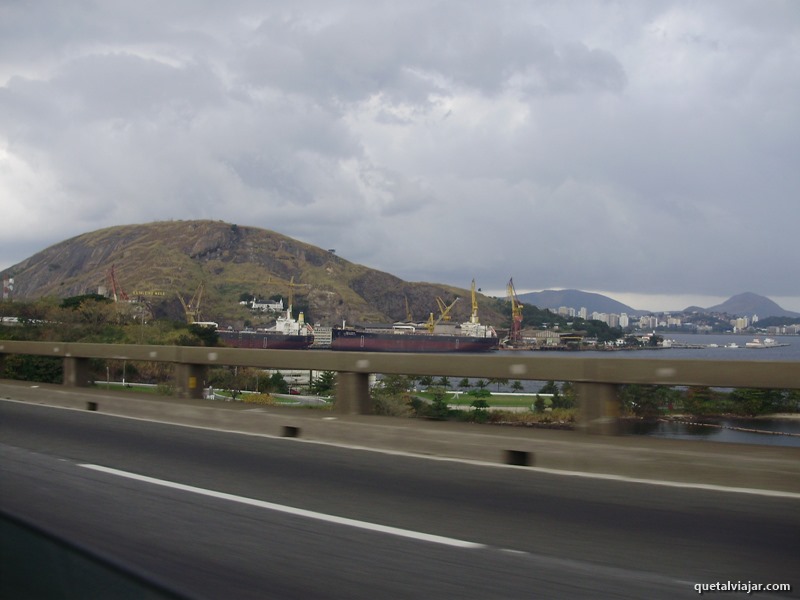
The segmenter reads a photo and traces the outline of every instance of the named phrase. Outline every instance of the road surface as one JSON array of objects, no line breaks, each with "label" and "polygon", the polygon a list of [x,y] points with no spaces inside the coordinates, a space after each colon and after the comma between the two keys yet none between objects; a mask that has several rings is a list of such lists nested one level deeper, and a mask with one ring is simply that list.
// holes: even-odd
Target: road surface
[{"label": "road surface", "polygon": [[381,453],[291,439],[237,434],[122,418],[96,413],[0,401],[0,509],[157,581],[190,598],[662,598],[698,597],[694,585],[721,582],[790,583],[793,591],[769,594],[777,598],[800,597],[800,498],[795,494],[771,496],[548,474],[531,469]]}]

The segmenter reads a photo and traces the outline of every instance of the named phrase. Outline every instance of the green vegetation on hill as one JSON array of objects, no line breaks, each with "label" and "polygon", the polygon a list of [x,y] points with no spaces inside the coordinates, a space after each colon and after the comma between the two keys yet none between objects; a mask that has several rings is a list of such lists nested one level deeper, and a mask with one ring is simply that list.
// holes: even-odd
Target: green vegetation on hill
[{"label": "green vegetation on hill", "polygon": [[[467,320],[470,312],[469,290],[439,284],[406,282],[392,275],[350,262],[331,252],[268,230],[217,221],[171,221],[138,225],[118,226],[84,234],[47,248],[3,272],[15,278],[15,300],[59,299],[96,293],[102,288],[112,289],[112,268],[119,298],[127,297],[146,307],[151,318],[177,320],[185,318],[181,298],[187,302],[202,289],[199,320],[215,321],[223,325],[241,326],[247,320],[256,325],[267,324],[274,316],[253,314],[239,303],[242,296],[294,298],[294,307],[303,307],[307,321],[328,325],[350,322],[387,322],[405,320],[407,302],[415,320],[424,321],[431,312],[437,312],[436,298],[441,297],[450,303],[457,296],[468,300],[457,303],[452,312],[453,320]],[[498,328],[505,327],[495,301],[480,296],[481,320]]]}]

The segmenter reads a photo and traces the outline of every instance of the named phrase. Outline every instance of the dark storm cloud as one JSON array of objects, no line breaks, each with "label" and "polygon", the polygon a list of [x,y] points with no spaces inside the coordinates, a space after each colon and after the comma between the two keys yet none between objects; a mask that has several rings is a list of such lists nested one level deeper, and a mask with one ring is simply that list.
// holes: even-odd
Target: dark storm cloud
[{"label": "dark storm cloud", "polygon": [[[0,261],[6,267],[30,255],[30,249],[108,225],[176,218],[212,218],[269,227],[410,280],[432,280],[466,286],[474,276],[484,289],[502,289],[510,275],[522,289],[566,287],[634,293],[728,296],[745,289],[799,300],[795,277],[787,276],[786,258],[800,254],[795,230],[798,218],[800,106],[800,4],[791,1],[631,2],[407,2],[403,3],[288,1],[66,3],[34,0],[0,5],[0,188],[4,212]],[[50,219],[55,210],[67,211],[64,219]]]}]

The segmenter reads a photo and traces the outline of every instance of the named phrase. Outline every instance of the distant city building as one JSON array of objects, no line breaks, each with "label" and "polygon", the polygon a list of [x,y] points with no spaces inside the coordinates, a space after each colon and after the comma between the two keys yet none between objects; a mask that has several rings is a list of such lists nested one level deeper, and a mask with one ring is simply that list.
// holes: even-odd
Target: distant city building
[{"label": "distant city building", "polygon": [[6,275],[3,281],[3,300],[7,300],[11,298],[14,286],[14,279],[9,277]]},{"label": "distant city building", "polygon": [[282,297],[278,302],[272,302],[260,303],[254,298],[249,302],[244,301],[240,303],[249,306],[253,310],[262,311],[282,312],[284,308]]},{"label": "distant city building", "polygon": [[560,341],[560,334],[554,331],[549,330],[533,331],[533,335],[529,338],[539,346],[557,346]]},{"label": "distant city building", "polygon": [[738,317],[738,318],[731,320],[730,323],[734,328],[735,331],[740,331],[746,329],[749,325],[749,321],[747,317]]},{"label": "distant city building", "polygon": [[640,317],[639,324],[640,329],[647,330],[652,330],[658,327],[658,317],[651,315],[645,315]]}]

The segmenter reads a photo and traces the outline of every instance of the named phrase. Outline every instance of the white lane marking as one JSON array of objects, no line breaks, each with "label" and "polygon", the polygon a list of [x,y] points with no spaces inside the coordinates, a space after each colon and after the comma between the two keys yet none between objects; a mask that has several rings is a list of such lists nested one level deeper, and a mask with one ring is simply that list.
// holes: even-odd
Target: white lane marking
[{"label": "white lane marking", "polygon": [[485,549],[487,545],[447,537],[429,534],[342,517],[317,512],[221,492],[150,477],[93,464],[81,464],[77,466],[113,475],[169,488],[248,505],[288,514],[361,529],[376,532],[455,547],[471,549]]},{"label": "white lane marking", "polygon": [[529,469],[544,473],[566,476],[580,477],[630,483],[643,484],[677,488],[705,490],[718,492],[747,494],[770,497],[800,499],[800,493],[784,491],[753,488],[731,487],[713,484],[707,484],[683,482],[676,482],[638,478],[608,474],[552,469],[541,467],[529,467]]},{"label": "white lane marking", "polygon": [[470,459],[417,454],[401,451],[390,450],[343,444],[334,444],[313,440],[293,438],[277,438],[312,444],[331,445],[356,450],[370,451],[385,454],[436,461],[451,462],[496,468],[503,468],[561,476],[604,480],[617,482],[650,485],[683,489],[693,489],[729,493],[747,494],[761,496],[796,499],[800,500],[800,493],[787,491],[752,488],[734,487],[721,485],[636,478],[628,476],[602,473],[566,470],[543,467],[513,465]]}]

